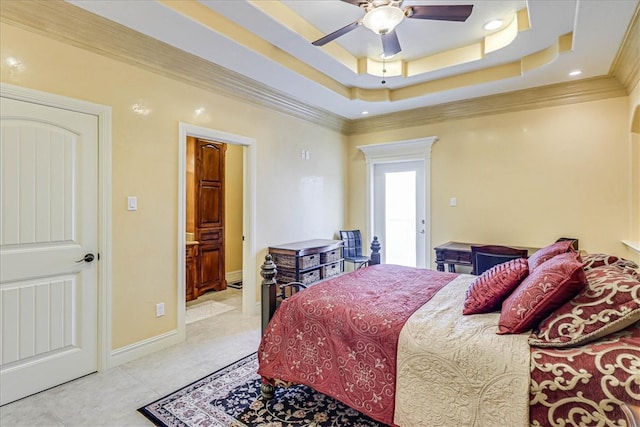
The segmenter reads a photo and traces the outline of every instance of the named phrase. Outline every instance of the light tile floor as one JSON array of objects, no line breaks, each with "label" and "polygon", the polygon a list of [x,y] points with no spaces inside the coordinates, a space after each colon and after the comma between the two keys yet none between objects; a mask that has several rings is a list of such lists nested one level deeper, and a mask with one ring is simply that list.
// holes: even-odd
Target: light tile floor
[{"label": "light tile floor", "polygon": [[138,408],[168,394],[221,368],[257,350],[260,338],[260,315],[243,316],[241,310],[241,290],[229,289],[221,292],[205,294],[198,302],[210,299],[234,305],[237,309],[186,326],[186,338],[184,342],[100,373],[95,373],[9,404],[0,407],[0,426],[148,426],[153,424],[137,412]]}]

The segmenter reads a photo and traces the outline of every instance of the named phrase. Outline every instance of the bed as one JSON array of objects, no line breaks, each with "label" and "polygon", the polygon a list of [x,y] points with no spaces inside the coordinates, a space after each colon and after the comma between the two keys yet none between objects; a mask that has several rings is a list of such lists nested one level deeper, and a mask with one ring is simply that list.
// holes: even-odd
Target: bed
[{"label": "bed", "polygon": [[[640,405],[640,282],[633,263],[606,255],[577,255],[567,245],[553,244],[528,260],[520,259],[495,268],[479,276],[377,264],[318,283],[285,299],[273,313],[258,350],[259,369],[266,397],[277,384],[301,383],[320,391],[385,424],[403,426],[527,426],[575,425],[628,426],[623,404]],[[275,266],[265,262],[263,288],[273,295]],[[543,282],[544,295],[528,284]],[[562,284],[553,287],[554,279]]]}]

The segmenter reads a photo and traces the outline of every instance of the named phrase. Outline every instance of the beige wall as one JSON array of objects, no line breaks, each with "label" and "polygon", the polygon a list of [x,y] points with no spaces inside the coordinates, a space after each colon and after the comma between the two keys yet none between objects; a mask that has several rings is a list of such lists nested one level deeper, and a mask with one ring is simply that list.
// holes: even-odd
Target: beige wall
[{"label": "beige wall", "polygon": [[225,158],[225,273],[236,272],[242,269],[242,222],[243,218],[242,214],[243,204],[243,149],[240,145],[227,144],[227,148]]},{"label": "beige wall", "polygon": [[[431,243],[432,247],[450,240],[541,247],[562,236],[579,238],[581,248],[591,252],[605,252],[637,260],[637,255],[622,244],[620,240],[632,238],[630,213],[632,186],[637,195],[637,182],[631,185],[628,98],[620,98],[418,126],[400,131],[381,132],[355,136],[350,139],[349,170],[350,207],[348,221],[355,226],[365,227],[365,157],[354,147],[361,145],[436,136],[440,139],[433,145],[431,169]],[[457,207],[449,207],[449,197],[457,197]]]},{"label": "beige wall", "polygon": [[[19,58],[25,67],[19,72],[10,71],[3,59],[0,77],[2,82],[106,105],[112,107],[113,166],[112,281],[112,347],[116,349],[156,336],[176,328],[178,173],[178,122],[184,122],[256,139],[257,165],[256,171],[257,211],[255,242],[259,265],[269,245],[290,241],[333,236],[343,223],[344,178],[342,161],[345,138],[338,133],[297,119],[212,93],[4,24],[0,25],[0,44],[3,58],[11,55]],[[148,117],[133,113],[130,106],[140,102],[152,110]],[[126,211],[126,196],[138,196],[138,212]],[[155,318],[155,303],[166,302],[166,316]],[[310,160],[300,160],[300,148],[310,149]],[[194,110],[205,107],[205,114],[195,115]]]}]

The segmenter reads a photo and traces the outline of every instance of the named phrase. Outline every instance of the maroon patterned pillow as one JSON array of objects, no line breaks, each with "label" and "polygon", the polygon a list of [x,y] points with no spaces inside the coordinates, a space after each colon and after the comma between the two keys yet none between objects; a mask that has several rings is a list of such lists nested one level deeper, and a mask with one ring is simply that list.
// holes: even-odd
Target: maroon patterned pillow
[{"label": "maroon patterned pillow", "polygon": [[502,302],[521,282],[528,275],[528,264],[527,260],[523,258],[519,258],[497,265],[486,271],[481,275],[476,278],[466,291],[463,313],[464,315],[473,314],[486,313],[499,310]]},{"label": "maroon patterned pillow", "polygon": [[640,320],[640,281],[637,276],[623,272],[618,267],[606,265],[586,271],[587,287],[578,294],[555,311],[541,323],[537,332],[531,335],[529,341],[531,345],[541,347],[567,347],[585,344],[622,329]]},{"label": "maroon patterned pillow", "polygon": [[557,308],[573,297],[585,287],[586,283],[585,273],[582,267],[582,263],[577,253],[565,253],[555,256],[542,264],[529,274],[512,294],[503,303],[499,323],[499,334],[516,333],[524,332],[536,326],[538,322],[546,317]]},{"label": "maroon patterned pillow", "polygon": [[528,258],[529,266],[529,271],[531,272],[546,261],[550,259],[559,254],[570,252],[575,252],[575,251],[572,245],[573,241],[569,240],[557,242],[546,247],[538,250]]}]

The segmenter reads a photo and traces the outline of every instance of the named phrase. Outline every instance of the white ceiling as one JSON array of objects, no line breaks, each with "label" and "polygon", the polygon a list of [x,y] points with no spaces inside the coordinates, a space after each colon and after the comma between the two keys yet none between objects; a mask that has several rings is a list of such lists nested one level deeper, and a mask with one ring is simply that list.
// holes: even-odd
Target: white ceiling
[{"label": "white ceiling", "polygon": [[[382,49],[379,36],[361,26],[321,48],[310,44],[316,37],[306,38],[288,28],[290,23],[280,23],[254,4],[279,0],[200,0],[202,4],[311,67],[345,88],[384,89],[394,90],[515,61],[551,46],[564,34],[573,33],[573,44],[570,51],[558,55],[551,63],[525,72],[520,75],[478,84],[437,91],[397,101],[370,101],[351,99],[317,78],[309,78],[277,58],[273,59],[246,42],[238,42],[228,37],[229,31],[219,30],[180,13],[167,1],[66,0],[75,5],[253,79],[310,104],[350,119],[362,118],[362,111],[368,111],[370,116],[568,81],[607,75],[636,8],[639,0],[454,0],[444,1],[422,0],[405,0],[401,7],[414,5],[473,4],[473,12],[466,22],[453,22],[411,19],[404,19],[396,29],[403,50],[395,59],[411,60],[480,42],[489,33],[481,28],[485,22],[496,17],[510,22],[518,10],[528,8],[530,29],[519,32],[510,45],[487,54],[481,59],[410,77],[386,77],[384,86],[381,77],[364,74],[356,74],[328,53],[326,48],[334,43],[340,45],[356,58],[367,57],[378,59]],[[283,4],[316,29],[318,38],[362,18],[365,13],[361,8],[340,0],[283,0]],[[583,73],[577,77],[570,77],[569,72],[578,69]]]}]

